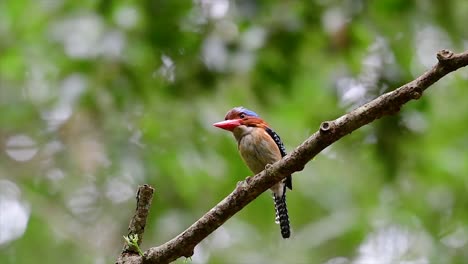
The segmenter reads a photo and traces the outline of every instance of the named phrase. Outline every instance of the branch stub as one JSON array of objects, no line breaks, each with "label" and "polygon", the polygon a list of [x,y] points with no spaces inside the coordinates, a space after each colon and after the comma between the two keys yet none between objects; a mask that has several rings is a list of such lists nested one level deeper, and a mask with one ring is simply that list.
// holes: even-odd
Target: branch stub
[{"label": "branch stub", "polygon": [[330,131],[332,127],[331,122],[329,121],[324,121],[326,122],[322,122],[322,124],[320,126],[320,132],[325,133]]},{"label": "branch stub", "polygon": [[451,59],[454,54],[452,51],[445,49],[441,50],[437,53],[437,58],[439,62],[444,62],[450,59]]}]

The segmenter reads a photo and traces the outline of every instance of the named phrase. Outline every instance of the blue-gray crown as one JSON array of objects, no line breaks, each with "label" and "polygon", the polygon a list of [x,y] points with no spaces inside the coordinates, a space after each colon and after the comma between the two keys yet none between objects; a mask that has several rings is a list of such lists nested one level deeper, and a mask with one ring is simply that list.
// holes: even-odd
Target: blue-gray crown
[{"label": "blue-gray crown", "polygon": [[259,115],[253,111],[252,111],[241,106],[242,107],[236,107],[236,110],[245,114],[248,116],[260,117],[259,116]]}]

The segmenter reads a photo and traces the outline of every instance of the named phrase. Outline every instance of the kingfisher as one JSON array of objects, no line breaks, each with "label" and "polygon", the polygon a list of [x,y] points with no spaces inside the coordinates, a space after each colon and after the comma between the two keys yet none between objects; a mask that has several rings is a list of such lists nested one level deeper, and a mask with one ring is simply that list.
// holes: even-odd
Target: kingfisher
[{"label": "kingfisher", "polygon": [[[212,124],[216,127],[232,132],[238,144],[238,148],[240,155],[245,163],[254,174],[257,174],[264,170],[268,164],[272,164],[282,159],[286,154],[286,150],[278,134],[262,119],[255,112],[242,107],[236,107],[227,112],[224,121],[219,122]],[[292,191],[292,179],[290,175],[269,189],[272,191],[275,208],[276,216],[275,222],[280,225],[281,234],[283,238],[289,238],[291,233],[288,212],[286,202],[286,191],[288,187]]]}]

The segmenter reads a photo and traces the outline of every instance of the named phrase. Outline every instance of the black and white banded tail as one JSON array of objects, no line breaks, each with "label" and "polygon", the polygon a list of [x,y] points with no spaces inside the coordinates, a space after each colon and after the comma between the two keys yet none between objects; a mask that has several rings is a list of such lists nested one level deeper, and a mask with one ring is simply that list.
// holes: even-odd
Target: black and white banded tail
[{"label": "black and white banded tail", "polygon": [[276,216],[275,222],[280,225],[281,234],[283,238],[289,238],[290,236],[290,225],[287,207],[286,202],[286,189],[285,187],[282,196],[279,196],[274,193],[273,194]]},{"label": "black and white banded tail", "polygon": [[[274,205],[275,203],[276,220],[275,222],[280,225],[281,233],[283,238],[289,238],[291,233],[290,229],[290,225],[287,207],[286,202],[286,187],[292,190],[292,179],[290,175],[283,180],[283,190],[281,195],[273,193]],[[266,128],[266,132],[270,135],[278,147],[280,151],[282,157],[286,157],[286,150],[278,134],[270,128]]]}]

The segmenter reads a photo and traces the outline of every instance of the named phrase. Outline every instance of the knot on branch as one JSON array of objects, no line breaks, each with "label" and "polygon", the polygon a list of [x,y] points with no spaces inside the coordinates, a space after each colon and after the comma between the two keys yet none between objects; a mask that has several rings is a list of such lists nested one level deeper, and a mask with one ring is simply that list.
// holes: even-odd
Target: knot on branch
[{"label": "knot on branch", "polygon": [[454,54],[452,51],[445,49],[441,50],[437,53],[437,58],[440,63],[446,62],[447,61],[451,59]]},{"label": "knot on branch", "polygon": [[328,133],[332,130],[333,126],[333,122],[331,121],[324,121],[326,122],[322,122],[320,126],[320,132],[323,133]]},{"label": "knot on branch", "polygon": [[414,89],[411,93],[411,98],[415,100],[419,99],[422,95],[423,92],[421,88],[417,87],[414,87]]},{"label": "knot on branch", "polygon": [[420,98],[422,95],[420,92],[416,91],[414,91],[413,93],[412,91],[411,97],[412,95],[412,99],[416,100]]},{"label": "knot on branch", "polygon": [[244,189],[247,188],[248,185],[250,181],[250,177],[247,177],[246,180],[240,181],[237,182],[236,187],[236,188],[240,189]]}]

